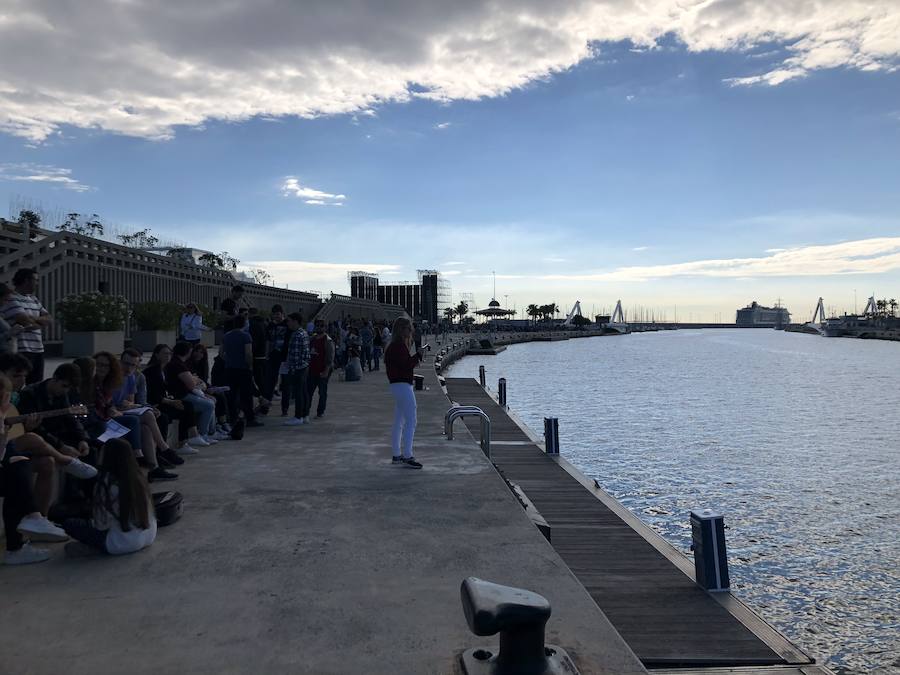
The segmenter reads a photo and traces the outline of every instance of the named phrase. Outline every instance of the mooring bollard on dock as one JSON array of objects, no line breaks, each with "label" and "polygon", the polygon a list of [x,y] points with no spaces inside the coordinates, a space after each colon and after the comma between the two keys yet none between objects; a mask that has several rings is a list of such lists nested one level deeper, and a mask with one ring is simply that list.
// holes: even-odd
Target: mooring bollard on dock
[{"label": "mooring bollard on dock", "polygon": [[694,555],[696,583],[706,590],[713,592],[729,590],[730,585],[724,529],[724,520],[723,515],[708,509],[699,512],[691,511],[690,516],[692,535],[692,548]]},{"label": "mooring bollard on dock", "polygon": [[498,402],[500,406],[506,408],[507,406],[507,383],[505,378],[499,378],[498,385]]},{"label": "mooring bollard on dock", "polygon": [[486,378],[485,369],[484,365],[479,365],[479,379],[480,385],[483,389],[486,385]]},{"label": "mooring bollard on dock", "polygon": [[464,614],[470,630],[477,636],[490,636],[500,633],[499,647],[470,649],[464,652],[460,659],[463,671],[467,675],[576,675],[580,672],[562,647],[545,644],[545,626],[551,614],[551,605],[545,597],[529,590],[501,585],[470,576],[461,583],[460,593]]},{"label": "mooring bollard on dock", "polygon": [[559,455],[559,443],[558,422],[558,418],[552,417],[548,418],[544,418],[544,426],[545,450],[546,454],[555,455]]}]

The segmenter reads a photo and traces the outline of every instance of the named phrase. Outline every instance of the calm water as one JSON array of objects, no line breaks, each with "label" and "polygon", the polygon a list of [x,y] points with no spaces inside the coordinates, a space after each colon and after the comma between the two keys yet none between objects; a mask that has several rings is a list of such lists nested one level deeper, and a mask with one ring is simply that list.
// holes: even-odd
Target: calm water
[{"label": "calm water", "polygon": [[451,377],[477,377],[479,363],[486,365],[489,387],[495,389],[498,376],[508,379],[508,404],[537,432],[542,433],[544,415],[559,417],[562,454],[680,549],[690,552],[689,509],[709,507],[725,512],[733,591],[805,650],[842,673],[900,673],[900,366],[900,343],[825,338],[766,330],[707,330],[666,332],[517,345],[495,357],[467,357],[450,369]]}]

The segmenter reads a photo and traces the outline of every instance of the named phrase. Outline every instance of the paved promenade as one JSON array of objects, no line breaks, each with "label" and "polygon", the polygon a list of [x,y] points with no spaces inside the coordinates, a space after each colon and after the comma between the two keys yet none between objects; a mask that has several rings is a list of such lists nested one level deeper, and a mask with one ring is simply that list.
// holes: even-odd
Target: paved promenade
[{"label": "paved promenade", "polygon": [[59,544],[51,561],[38,565],[0,568],[0,673],[30,674],[167,673],[382,673],[401,674],[456,673],[456,655],[471,646],[496,644],[497,639],[470,635],[460,606],[459,583],[468,575],[535,590],[549,598],[553,607],[546,640],[564,647],[585,674],[646,672],[551,546],[544,540],[461,424],[454,442],[442,438],[441,422],[448,405],[430,366],[422,369],[429,391],[420,392],[416,454],[426,467],[421,471],[391,466],[388,440],[393,406],[383,372],[368,374],[357,384],[332,381],[327,416],[308,427],[284,428],[277,414],[239,443],[223,442],[179,466],[180,480],[154,489],[176,488],[185,494],[185,515],[176,525],[161,529],[157,542],[148,550],[120,558],[66,559]]}]

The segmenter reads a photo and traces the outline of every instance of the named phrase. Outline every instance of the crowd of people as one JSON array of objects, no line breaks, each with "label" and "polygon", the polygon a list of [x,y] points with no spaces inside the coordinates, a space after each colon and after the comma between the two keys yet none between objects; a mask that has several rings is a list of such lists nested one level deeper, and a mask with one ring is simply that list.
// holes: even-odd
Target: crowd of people
[{"label": "crowd of people", "polygon": [[277,402],[286,426],[309,425],[313,398],[317,394],[316,419],[326,415],[329,381],[336,368],[348,382],[360,379],[364,371],[378,371],[384,362],[396,406],[392,437],[393,463],[421,469],[412,452],[416,418],[413,369],[423,356],[410,321],[398,318],[391,331],[383,324],[347,319],[326,324],[323,320],[305,322],[301,312],[286,313],[281,305],[273,305],[267,318],[244,301],[242,287],[235,286],[221,308],[225,315],[223,343],[212,361],[201,337],[208,329],[195,303],[188,303],[180,320],[178,341],[174,345],[158,344],[148,356],[130,347],[117,354],[103,351],[58,365],[50,377],[45,378],[43,331],[53,320],[35,295],[37,272],[23,268],[14,275],[12,289],[0,284],[0,482],[7,565],[46,561],[51,553],[30,543],[75,540],[66,545],[67,554],[123,554],[139,550],[153,543],[157,527],[150,484],[178,480],[174,470],[188,458],[219,442],[242,439],[247,429],[261,426]]}]

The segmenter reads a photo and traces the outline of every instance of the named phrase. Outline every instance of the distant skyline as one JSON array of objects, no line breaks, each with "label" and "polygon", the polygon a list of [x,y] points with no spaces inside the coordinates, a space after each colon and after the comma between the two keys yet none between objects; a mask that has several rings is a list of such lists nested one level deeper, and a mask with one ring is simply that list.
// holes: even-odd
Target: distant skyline
[{"label": "distant skyline", "polygon": [[755,300],[771,306],[779,297],[797,320],[808,320],[820,295],[833,311],[861,310],[868,296],[900,297],[900,6],[892,0],[853,3],[825,0],[771,6],[745,0],[608,2],[398,2],[382,9],[348,2],[288,4],[266,0],[246,6],[197,1],[187,6],[106,0],[88,4],[0,0],[0,198],[12,207],[34,203],[51,213],[97,213],[105,223],[216,251],[227,251],[292,288],[346,293],[351,268],[376,272],[386,281],[416,278],[416,269],[440,269],[458,293],[473,292],[480,307],[490,301],[495,270],[498,300],[521,309],[531,303],[610,311],[616,301],[670,318],[733,321],[735,309]]}]

